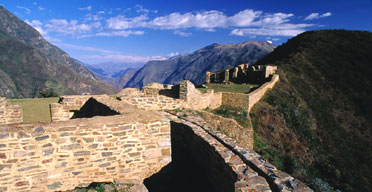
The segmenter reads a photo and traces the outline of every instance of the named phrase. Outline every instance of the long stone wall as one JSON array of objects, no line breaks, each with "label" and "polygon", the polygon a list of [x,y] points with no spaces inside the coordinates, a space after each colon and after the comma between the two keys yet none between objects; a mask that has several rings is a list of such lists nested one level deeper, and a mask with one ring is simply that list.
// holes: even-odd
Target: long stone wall
[{"label": "long stone wall", "polygon": [[173,137],[172,145],[174,144],[176,148],[182,152],[192,157],[195,162],[203,169],[202,171],[206,176],[204,179],[210,184],[209,191],[226,192],[237,192],[256,191],[267,192],[271,191],[270,187],[266,180],[253,170],[236,155],[214,138],[209,135],[201,126],[173,115],[167,114],[167,116],[171,119],[172,129],[172,139]]},{"label": "long stone wall", "polygon": [[249,103],[248,112],[250,112],[251,108],[263,97],[267,90],[273,88],[275,84],[279,81],[279,75],[275,74],[276,75],[273,75],[270,81],[265,83],[257,89],[252,92],[248,94],[249,98]]},{"label": "long stone wall", "polygon": [[[250,148],[243,147],[236,141],[222,132],[217,130],[198,115],[189,115],[187,116],[179,117],[184,124],[190,126],[194,130],[200,131],[197,135],[203,135],[207,133],[209,134],[202,138],[212,146],[216,146],[216,151],[223,156],[223,153],[220,153],[217,146],[223,146],[223,150],[228,150],[231,154],[235,155],[234,158],[240,159],[232,161],[225,159],[226,162],[235,170],[236,165],[232,162],[239,162],[238,165],[245,165],[244,170],[251,170],[247,172],[241,170],[235,171],[238,175],[243,174],[247,176],[253,173],[257,176],[261,176],[260,180],[246,178],[239,181],[235,181],[235,186],[254,186],[255,183],[259,183],[271,186],[268,191],[281,192],[312,192],[314,191],[300,181],[294,178],[290,175],[277,169],[274,165],[271,164]],[[244,190],[237,189],[234,191],[247,191],[252,190],[261,191],[265,191],[268,189],[259,187],[260,188],[244,188]],[[237,178],[244,178],[242,175]],[[261,177],[262,178],[266,179],[262,182]]]},{"label": "long stone wall", "polygon": [[276,74],[272,76],[271,80],[265,83],[259,87],[259,88],[248,94],[236,93],[226,92],[222,92],[222,98],[221,105],[230,106],[237,108],[244,109],[250,112],[251,108],[263,97],[267,90],[273,88],[275,84],[279,81],[279,75]]},{"label": "long stone wall", "polygon": [[21,105],[7,104],[7,102],[6,98],[2,97],[0,97],[0,124],[4,124],[17,123],[23,122],[23,116],[22,107]]},{"label": "long stone wall", "polygon": [[129,182],[139,182],[160,170],[171,161],[170,124],[169,120],[160,116],[153,112],[136,109],[132,109],[123,115],[104,117],[95,117],[88,119],[76,119],[67,121],[53,122],[49,124],[36,123],[32,124],[22,124],[0,125],[0,191],[59,191],[72,189],[78,186],[83,187],[93,182],[113,182],[115,178]]}]

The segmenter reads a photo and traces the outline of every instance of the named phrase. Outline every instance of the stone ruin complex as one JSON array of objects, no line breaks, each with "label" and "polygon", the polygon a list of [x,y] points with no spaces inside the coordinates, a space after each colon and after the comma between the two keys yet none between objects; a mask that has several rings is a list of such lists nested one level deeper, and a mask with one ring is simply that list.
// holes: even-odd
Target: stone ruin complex
[{"label": "stone ruin complex", "polygon": [[[116,98],[106,95],[62,96],[58,102],[50,105],[52,123],[22,123],[20,107],[5,104],[5,98],[0,98],[0,191],[64,191],[87,186],[93,182],[116,182],[114,183],[145,185],[150,191],[156,187],[158,175],[164,175],[171,166],[178,175],[170,177],[176,178],[187,172],[191,172],[189,187],[193,187],[193,182],[204,184],[209,191],[313,191],[305,185],[285,172],[280,171],[252,150],[253,144],[253,128],[242,128],[235,120],[218,116],[201,110],[208,107],[213,109],[223,105],[235,106],[249,111],[268,89],[272,88],[279,79],[279,75],[273,74],[269,80],[250,94],[226,93],[215,93],[213,89],[201,94],[190,81],[184,81],[179,85],[175,86],[153,83],[144,87],[142,91],[131,88],[122,90]],[[182,115],[170,110],[183,108],[197,110],[200,115],[193,113]]]},{"label": "stone ruin complex", "polygon": [[256,65],[242,64],[232,68],[226,69],[222,71],[216,72],[217,73],[206,72],[206,83],[223,83],[227,84],[232,83],[239,83],[237,84],[248,83],[257,84],[265,82],[271,75],[275,74],[277,70],[277,66],[267,65]]}]

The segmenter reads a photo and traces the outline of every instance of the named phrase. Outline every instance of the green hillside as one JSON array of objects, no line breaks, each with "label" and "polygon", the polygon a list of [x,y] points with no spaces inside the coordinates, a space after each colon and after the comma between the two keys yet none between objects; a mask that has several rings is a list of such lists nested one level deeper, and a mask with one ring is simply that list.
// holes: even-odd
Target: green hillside
[{"label": "green hillside", "polygon": [[[255,139],[255,149],[265,157],[270,159],[274,164],[307,183],[317,191],[331,191],[337,189],[344,191],[372,191],[372,136],[372,114],[370,110],[372,106],[372,33],[360,31],[330,30],[305,32],[278,47],[270,54],[256,64],[274,64],[280,67],[280,81],[252,110],[251,117],[256,134]],[[331,187],[327,186],[327,182]]]},{"label": "green hillside", "polygon": [[39,32],[21,20],[1,6],[0,7],[0,18],[1,22],[0,29],[0,96],[15,98],[33,97],[38,96],[39,92],[48,89],[52,89],[60,94],[82,94],[84,93],[99,94],[105,93],[110,94],[117,92],[114,88],[106,84],[99,81],[94,75],[64,52],[48,42],[41,36]]}]

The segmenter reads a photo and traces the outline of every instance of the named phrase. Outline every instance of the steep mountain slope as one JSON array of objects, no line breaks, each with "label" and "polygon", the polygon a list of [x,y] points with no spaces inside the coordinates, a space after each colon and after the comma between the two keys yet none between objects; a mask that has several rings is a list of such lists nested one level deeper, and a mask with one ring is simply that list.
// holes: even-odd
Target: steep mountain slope
[{"label": "steep mountain slope", "polygon": [[318,191],[333,191],[327,184],[343,191],[372,191],[372,133],[372,79],[372,33],[359,31],[330,30],[305,32],[278,47],[270,54],[256,64],[274,64],[280,66],[280,82],[253,108],[251,116],[255,132],[255,150],[289,173],[305,181]]},{"label": "steep mountain slope", "polygon": [[197,85],[202,84],[205,80],[205,73],[209,71],[213,72],[235,66],[239,64],[246,63],[254,64],[259,59],[271,52],[275,47],[273,44],[262,42],[251,41],[238,44],[213,44],[196,51],[190,54],[173,57],[168,60],[158,61],[150,61],[142,68],[138,71],[136,73],[124,87],[135,87],[140,88],[144,85],[152,82],[156,82],[170,84],[177,84],[182,80],[189,80]]},{"label": "steep mountain slope", "polygon": [[52,88],[61,94],[79,94],[88,92],[96,94],[101,93],[114,93],[115,89],[97,80],[95,76],[85,68],[68,56],[69,55],[43,39],[39,32],[0,6],[0,20],[2,21],[0,25],[0,75],[1,79],[0,83],[1,89],[0,96],[15,97],[30,97],[37,96],[38,92],[47,88]]}]

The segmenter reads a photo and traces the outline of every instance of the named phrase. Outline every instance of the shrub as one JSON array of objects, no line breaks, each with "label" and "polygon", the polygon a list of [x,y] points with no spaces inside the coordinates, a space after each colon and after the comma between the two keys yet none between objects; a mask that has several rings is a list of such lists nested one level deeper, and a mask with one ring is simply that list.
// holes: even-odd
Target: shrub
[{"label": "shrub", "polygon": [[57,93],[52,89],[46,89],[48,90],[44,90],[39,92],[39,97],[42,98],[57,97],[59,96],[58,93]]}]

